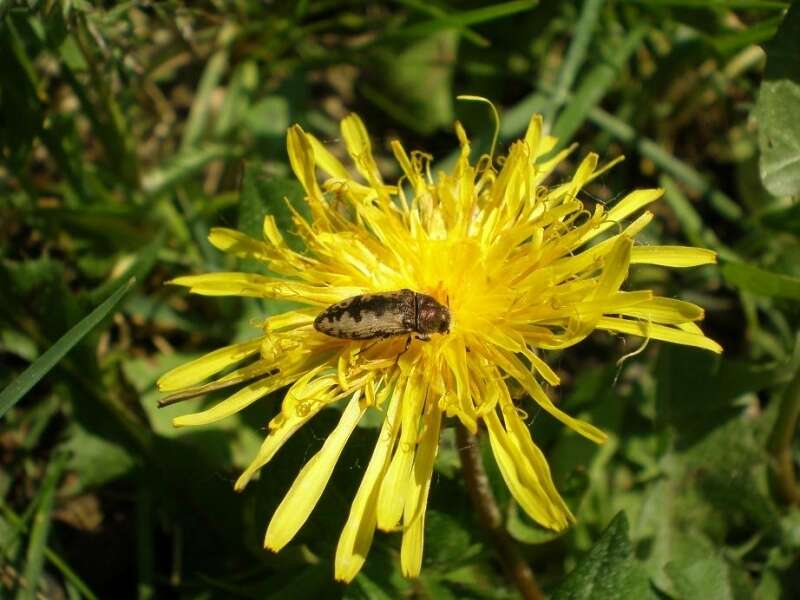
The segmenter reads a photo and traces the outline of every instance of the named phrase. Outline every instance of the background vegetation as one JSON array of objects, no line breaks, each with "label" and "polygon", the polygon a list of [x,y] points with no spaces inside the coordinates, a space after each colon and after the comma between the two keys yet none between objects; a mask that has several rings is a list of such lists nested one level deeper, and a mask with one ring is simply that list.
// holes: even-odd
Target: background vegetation
[{"label": "background vegetation", "polygon": [[331,581],[334,546],[376,432],[360,427],[312,518],[289,548],[275,556],[260,549],[266,523],[296,472],[336,421],[335,411],[325,411],[291,441],[256,484],[236,495],[231,482],[257,449],[280,393],[213,427],[175,431],[168,421],[204,401],[158,410],[154,380],[169,367],[253,332],[252,319],[281,308],[266,302],[191,297],[162,283],[175,275],[235,267],[205,241],[209,226],[236,226],[256,236],[265,211],[287,224],[282,197],[298,198],[284,149],[285,128],[296,121],[341,153],[337,119],[356,110],[368,124],[386,175],[399,173],[386,148],[392,137],[435,154],[443,166],[456,144],[451,125],[457,117],[486,149],[492,126],[485,106],[453,101],[461,93],[485,95],[502,108],[501,146],[521,134],[532,112],[542,112],[562,142],[579,144],[562,176],[590,149],[609,159],[624,153],[629,158],[592,187],[585,200],[610,202],[632,188],[660,185],[667,190],[646,242],[695,244],[718,250],[722,266],[674,272],[637,267],[632,284],[691,300],[707,308],[705,329],[727,349],[721,358],[656,342],[618,368],[615,361],[633,348],[620,338],[599,333],[575,349],[547,357],[566,383],[554,393],[566,409],[603,427],[612,439],[596,448],[531,407],[530,423],[579,522],[561,537],[546,533],[516,511],[488,453],[486,462],[508,529],[528,558],[543,589],[556,598],[780,598],[800,588],[800,516],[794,472],[800,453],[795,427],[800,404],[797,343],[800,283],[800,8],[765,0],[661,0],[483,3],[401,0],[392,3],[207,1],[190,2],[0,1],[0,388],[0,468],[0,597],[91,598],[507,598],[516,597],[470,507],[460,477],[452,430],[445,430],[431,494],[423,575],[413,582],[399,576],[398,535],[378,534],[365,570],[348,588]]}]

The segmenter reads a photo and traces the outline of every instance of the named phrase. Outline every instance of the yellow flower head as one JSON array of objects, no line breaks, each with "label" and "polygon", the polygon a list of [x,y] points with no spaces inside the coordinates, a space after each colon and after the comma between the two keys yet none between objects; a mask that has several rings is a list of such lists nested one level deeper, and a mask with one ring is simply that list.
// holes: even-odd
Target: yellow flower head
[{"label": "yellow flower head", "polygon": [[[360,178],[356,178],[313,136],[296,124],[288,131],[288,151],[292,168],[305,189],[311,220],[292,212],[296,231],[306,246],[303,253],[289,248],[271,215],[264,220],[262,241],[226,228],[212,229],[209,239],[219,250],[262,261],[274,276],[232,272],[180,277],[171,282],[203,295],[256,297],[297,301],[306,307],[266,319],[256,339],[222,348],[165,374],[159,381],[160,390],[187,396],[237,383],[243,387],[208,410],[175,418],[174,426],[202,425],[223,419],[273,391],[289,385],[280,413],[269,422],[269,433],[257,455],[235,484],[240,491],[299,428],[325,407],[347,397],[339,423],[316,454],[304,466],[269,523],[264,546],[277,552],[291,540],[312,512],[352,431],[367,410],[383,413],[383,424],[339,541],[335,563],[335,578],[349,582],[362,567],[376,528],[402,531],[401,567],[406,576],[417,576],[421,566],[425,509],[443,418],[454,417],[470,430],[485,427],[497,464],[515,500],[537,523],[558,531],[574,519],[555,487],[545,458],[536,445],[506,384],[514,379],[538,406],[595,443],[606,439],[600,430],[559,410],[540,383],[559,385],[558,375],[540,358],[539,349],[567,348],[598,329],[722,351],[696,324],[704,315],[700,306],[654,295],[652,291],[622,291],[631,264],[689,267],[715,262],[714,252],[698,248],[636,245],[633,239],[654,217],[642,209],[662,195],[659,189],[634,190],[608,210],[599,205],[589,210],[577,196],[582,188],[614,164],[598,168],[598,155],[588,154],[570,180],[547,188],[543,183],[568,151],[549,156],[557,140],[542,133],[542,117],[533,117],[524,138],[514,143],[498,170],[489,155],[470,165],[470,144],[460,124],[455,125],[462,152],[451,172],[430,173],[431,157],[418,151],[410,154],[396,141],[390,145],[404,175],[394,184],[385,183],[374,160],[366,129],[358,116],[350,115],[341,122],[342,137]],[[423,342],[403,335],[378,340],[348,340],[325,336],[313,327],[314,318],[330,305],[355,295],[405,289],[429,295],[450,308],[450,330]],[[235,364],[236,370],[212,379]]]}]

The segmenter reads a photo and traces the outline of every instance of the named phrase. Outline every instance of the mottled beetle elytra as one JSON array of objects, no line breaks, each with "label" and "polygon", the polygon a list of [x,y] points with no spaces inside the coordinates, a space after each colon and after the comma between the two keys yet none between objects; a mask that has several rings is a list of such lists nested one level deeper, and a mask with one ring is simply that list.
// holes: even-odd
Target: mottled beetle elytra
[{"label": "mottled beetle elytra", "polygon": [[338,338],[363,340],[417,334],[418,339],[428,340],[433,333],[449,333],[450,321],[450,310],[431,296],[408,289],[402,289],[398,291],[366,294],[351,297],[328,307],[317,316],[314,322],[314,329],[326,335]]}]

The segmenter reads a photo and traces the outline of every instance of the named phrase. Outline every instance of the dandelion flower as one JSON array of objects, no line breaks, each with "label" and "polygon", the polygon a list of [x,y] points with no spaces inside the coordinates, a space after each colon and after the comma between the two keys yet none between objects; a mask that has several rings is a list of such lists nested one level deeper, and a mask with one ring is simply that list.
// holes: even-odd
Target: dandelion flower
[{"label": "dandelion flower", "polygon": [[[570,180],[547,187],[544,182],[570,150],[552,153],[558,140],[543,133],[541,116],[532,118],[524,138],[512,144],[500,168],[487,154],[471,165],[469,140],[459,122],[455,127],[462,151],[452,171],[431,174],[431,156],[392,142],[391,149],[404,175],[395,183],[385,182],[374,160],[368,134],[359,116],[352,114],[341,122],[342,137],[359,177],[355,177],[319,140],[296,124],[288,132],[288,153],[293,171],[305,190],[310,219],[291,208],[295,229],[306,249],[301,253],[289,247],[271,215],[264,220],[262,241],[227,228],[212,228],[209,238],[214,247],[239,257],[260,260],[273,275],[221,272],[179,277],[171,282],[200,295],[255,297],[296,301],[304,307],[267,318],[255,339],[225,347],[166,373],[158,382],[160,390],[182,396],[240,383],[239,390],[210,408],[173,419],[176,427],[208,424],[230,416],[275,390],[288,386],[280,411],[268,424],[269,433],[256,456],[234,485],[241,490],[298,429],[324,408],[345,399],[341,418],[318,452],[304,465],[267,527],[264,546],[276,552],[288,544],[313,511],[353,430],[367,411],[381,411],[382,426],[339,541],[335,561],[335,578],[350,582],[363,566],[376,529],[402,531],[401,566],[406,577],[420,574],[425,512],[440,432],[446,419],[456,419],[472,433],[484,427],[501,474],[518,505],[535,521],[552,530],[564,529],[575,519],[556,489],[548,466],[507,386],[513,379],[539,407],[586,438],[599,443],[607,438],[601,430],[558,409],[542,385],[558,386],[559,377],[540,356],[542,350],[568,348],[598,329],[721,352],[697,325],[704,311],[693,303],[657,296],[650,290],[622,290],[632,264],[689,267],[716,262],[713,251],[689,247],[637,245],[634,239],[654,217],[644,209],[662,195],[661,189],[634,190],[610,207],[585,207],[578,192],[618,161],[599,167],[597,154],[586,155]],[[376,340],[348,340],[325,336],[313,327],[314,318],[332,304],[357,295],[406,289],[428,294],[450,309],[450,330],[425,342],[399,336]]]}]

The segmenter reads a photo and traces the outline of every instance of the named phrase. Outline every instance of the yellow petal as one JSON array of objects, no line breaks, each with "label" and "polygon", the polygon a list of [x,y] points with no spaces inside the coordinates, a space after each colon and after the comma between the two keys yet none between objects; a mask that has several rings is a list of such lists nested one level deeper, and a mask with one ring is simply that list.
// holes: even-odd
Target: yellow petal
[{"label": "yellow petal", "polygon": [[543,119],[542,115],[536,114],[531,117],[524,137],[524,141],[528,145],[530,161],[534,163],[539,153],[539,148],[543,124]]},{"label": "yellow petal", "polygon": [[366,128],[359,116],[353,113],[344,118],[340,125],[343,138],[348,151],[359,173],[380,193],[382,189],[382,178],[372,155],[371,145]]},{"label": "yellow petal", "polygon": [[208,239],[211,244],[218,249],[224,252],[230,253],[243,258],[253,258],[266,261],[269,257],[269,247],[263,242],[254,239],[238,231],[226,228],[212,228],[209,233]]},{"label": "yellow petal", "polygon": [[493,361],[508,374],[515,378],[539,405],[554,417],[583,436],[597,443],[604,443],[608,437],[602,431],[587,422],[574,418],[557,408],[533,376],[522,364],[516,356],[499,349],[484,347],[482,350],[488,359]]},{"label": "yellow petal", "polygon": [[202,295],[217,296],[231,296],[267,297],[268,291],[274,286],[282,283],[257,274],[237,272],[217,272],[198,275],[182,276],[169,281],[169,284],[189,287],[191,292]]},{"label": "yellow petal", "polygon": [[509,437],[518,450],[523,459],[522,463],[525,467],[530,468],[536,481],[541,485],[551,504],[551,511],[553,515],[552,527],[557,530],[565,528],[569,522],[574,522],[574,517],[556,489],[546,457],[533,441],[530,431],[522,420],[513,404],[508,403],[504,406],[503,414]]},{"label": "yellow petal", "polygon": [[286,393],[281,406],[281,412],[270,422],[270,433],[262,444],[257,454],[236,482],[235,489],[240,492],[249,482],[257,471],[268,463],[288,439],[302,426],[335,398],[336,383],[334,377],[321,374],[327,365],[323,364],[310,369],[297,379]]},{"label": "yellow petal", "polygon": [[630,215],[639,210],[648,204],[660,198],[663,194],[663,190],[659,189],[644,189],[635,191],[630,193],[617,203],[607,214],[602,223],[590,231],[580,239],[584,242],[594,237],[610,228],[615,226]]},{"label": "yellow petal", "polygon": [[716,252],[707,249],[681,246],[634,246],[631,255],[631,264],[649,264],[677,268],[693,267],[708,264],[716,264]]},{"label": "yellow petal", "polygon": [[697,347],[721,354],[722,348],[718,343],[703,335],[664,325],[611,317],[602,317],[597,324],[597,328],[612,331],[671,342],[677,344]]},{"label": "yellow petal", "polygon": [[579,191],[590,178],[598,164],[599,156],[595,153],[589,153],[580,164],[569,184],[569,194],[572,198]]},{"label": "yellow petal", "polygon": [[378,499],[377,514],[377,524],[380,529],[390,531],[398,525],[402,516],[410,482],[420,414],[424,392],[418,377],[413,374],[407,381],[401,408],[402,414],[401,434],[396,447],[388,469],[382,483]]},{"label": "yellow petal", "polygon": [[257,353],[263,338],[260,337],[247,342],[226,346],[173,369],[160,377],[157,383],[159,390],[165,392],[177,390],[194,385],[238,362]]},{"label": "yellow petal", "polygon": [[689,321],[696,321],[704,318],[704,309],[692,303],[676,299],[661,297],[656,297],[644,302],[618,310],[619,314],[634,317],[642,320],[665,324],[677,324]]},{"label": "yellow petal", "polygon": [[281,299],[327,306],[348,297],[364,293],[364,287],[321,287],[249,273],[233,272],[218,272],[198,275],[177,277],[168,283],[189,287],[192,293],[211,296],[239,296]]},{"label": "yellow petal", "polygon": [[257,471],[268,463],[291,436],[324,407],[323,403],[318,403],[308,412],[301,416],[295,416],[289,419],[280,427],[271,431],[262,444],[256,456],[236,481],[234,487],[235,491],[242,491]]},{"label": "yellow petal", "polygon": [[549,511],[550,503],[540,486],[532,485],[525,485],[520,478],[519,468],[523,463],[518,458],[505,430],[494,410],[485,415],[485,421],[489,434],[490,443],[494,457],[506,484],[513,497],[526,513],[537,522],[543,525],[555,528],[553,518]]},{"label": "yellow petal", "polygon": [[398,417],[401,401],[400,394],[393,394],[374,450],[350,509],[350,513],[343,529],[337,546],[335,562],[335,578],[340,581],[349,582],[357,575],[364,563],[372,542],[377,518],[377,502],[380,483],[388,467],[391,449],[398,433],[400,421]]},{"label": "yellow petal", "polygon": [[321,449],[302,468],[287,494],[279,505],[268,526],[264,542],[264,547],[277,552],[289,542],[305,522],[318,501],[331,476],[334,467],[346,443],[362,416],[365,410],[360,401],[360,392],[356,392],[352,397],[333,432],[328,436]]},{"label": "yellow petal", "polygon": [[630,256],[633,243],[632,239],[624,235],[620,235],[605,260],[601,276],[592,298],[597,299],[606,298],[618,292],[622,284],[627,278],[629,270]]},{"label": "yellow petal", "polygon": [[321,142],[313,135],[306,133],[306,137],[310,142],[313,152],[316,164],[330,177],[345,180],[352,179],[343,164],[329,152]]},{"label": "yellow petal", "polygon": [[257,400],[282,387],[292,380],[294,376],[278,373],[272,376],[267,376],[244,387],[226,399],[219,402],[210,408],[200,412],[175,417],[172,421],[174,427],[205,425],[221,420],[236,413]]},{"label": "yellow petal", "polygon": [[421,568],[424,540],[424,532],[425,512],[433,468],[438,448],[440,427],[442,416],[439,408],[435,404],[425,420],[425,429],[416,452],[412,476],[413,480],[408,492],[408,496],[404,509],[404,528],[401,549],[401,567],[404,577],[418,577]]},{"label": "yellow petal", "polygon": [[315,199],[320,199],[322,195],[316,180],[315,171],[315,159],[312,145],[302,128],[298,125],[294,125],[288,130],[287,137],[287,147],[290,164],[295,175],[303,186],[308,196]]}]

